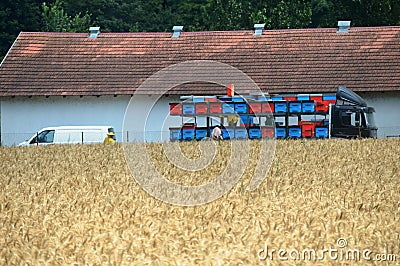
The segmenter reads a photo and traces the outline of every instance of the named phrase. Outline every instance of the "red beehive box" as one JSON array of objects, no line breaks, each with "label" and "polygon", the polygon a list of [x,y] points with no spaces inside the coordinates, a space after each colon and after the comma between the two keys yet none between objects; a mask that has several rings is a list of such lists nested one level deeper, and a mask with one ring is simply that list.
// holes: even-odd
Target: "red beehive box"
[{"label": "red beehive box", "polygon": [[320,102],[316,102],[315,108],[316,112],[328,112],[329,110],[329,104],[336,104],[336,100],[324,100]]},{"label": "red beehive box", "polygon": [[274,103],[272,102],[264,102],[261,104],[262,108],[262,113],[270,113],[272,112],[273,114],[274,110]]},{"label": "red beehive box", "polygon": [[329,105],[330,104],[336,104],[336,100],[323,100],[323,103],[327,105],[328,107]]},{"label": "red beehive box", "polygon": [[315,102],[315,108],[316,112],[328,112],[328,108],[329,106],[323,102]]},{"label": "red beehive box", "polygon": [[170,103],[170,114],[173,115],[181,115],[182,113],[182,105],[178,103]]},{"label": "red beehive box", "polygon": [[250,113],[261,113],[262,111],[262,103],[260,102],[250,102],[249,105],[249,109]]},{"label": "red beehive box", "polygon": [[208,112],[208,104],[204,102],[200,102],[195,104],[195,113],[198,114],[207,114]]},{"label": "red beehive box", "polygon": [[322,102],[323,96],[322,98],[322,94],[321,96],[310,96],[310,100],[313,100],[317,102]]},{"label": "red beehive box", "polygon": [[196,124],[194,123],[184,123],[182,126],[182,130],[191,129],[189,130],[194,130],[196,128]]},{"label": "red beehive box", "polygon": [[262,127],[261,130],[261,137],[264,138],[274,138],[274,128],[272,127]]},{"label": "red beehive box", "polygon": [[213,96],[205,96],[204,98],[205,102],[218,102],[218,101],[217,97]]},{"label": "red beehive box", "polygon": [[282,100],[291,101],[297,101],[297,97],[293,96],[286,96],[282,98],[284,99]]},{"label": "red beehive box", "polygon": [[222,112],[222,103],[220,102],[210,102],[209,105],[209,112],[212,114],[221,114]]},{"label": "red beehive box", "polygon": [[302,137],[305,138],[311,138],[315,136],[315,124],[311,122],[308,123],[304,122],[303,122],[301,126],[302,130]]}]

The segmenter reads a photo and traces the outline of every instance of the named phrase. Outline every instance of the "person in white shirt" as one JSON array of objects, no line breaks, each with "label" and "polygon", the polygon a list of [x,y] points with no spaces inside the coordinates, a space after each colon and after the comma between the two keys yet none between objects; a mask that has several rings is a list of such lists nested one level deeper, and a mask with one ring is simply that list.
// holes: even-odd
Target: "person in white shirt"
[{"label": "person in white shirt", "polygon": [[212,132],[211,137],[212,139],[217,140],[221,140],[223,139],[222,134],[222,132],[220,126],[216,125],[218,126],[215,126]]}]

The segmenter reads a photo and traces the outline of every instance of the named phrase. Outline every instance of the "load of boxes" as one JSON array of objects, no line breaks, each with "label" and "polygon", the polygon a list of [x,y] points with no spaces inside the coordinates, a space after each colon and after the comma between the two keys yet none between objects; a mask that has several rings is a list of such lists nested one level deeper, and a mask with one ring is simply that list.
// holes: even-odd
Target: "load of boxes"
[{"label": "load of boxes", "polygon": [[[329,104],[336,104],[336,95],[328,94],[300,94],[298,95],[283,95],[267,96],[263,95],[229,96],[182,96],[179,102],[174,102],[170,103],[170,115],[174,116],[191,117],[203,117],[220,119],[222,127],[223,139],[237,139],[286,138],[327,138],[329,130]],[[210,136],[214,125],[209,124],[212,119],[207,119],[207,124],[203,126],[199,126],[195,123],[183,123],[181,127],[174,127],[170,128],[170,140],[200,140]],[[228,118],[232,116],[237,116],[239,124],[234,124],[228,123]],[[275,125],[269,123],[272,117],[275,119]]]}]

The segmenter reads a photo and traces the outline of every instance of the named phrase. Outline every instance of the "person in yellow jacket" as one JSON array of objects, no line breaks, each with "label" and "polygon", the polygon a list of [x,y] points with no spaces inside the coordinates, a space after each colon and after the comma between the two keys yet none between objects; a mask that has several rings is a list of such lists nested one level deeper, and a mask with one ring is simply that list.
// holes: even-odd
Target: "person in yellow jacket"
[{"label": "person in yellow jacket", "polygon": [[103,142],[105,144],[114,144],[115,142],[115,138],[114,140],[115,136],[114,138],[115,134],[113,132],[109,132]]},{"label": "person in yellow jacket", "polygon": [[229,125],[229,126],[234,127],[237,125],[238,120],[238,116],[236,115],[232,115],[227,117],[227,121]]}]

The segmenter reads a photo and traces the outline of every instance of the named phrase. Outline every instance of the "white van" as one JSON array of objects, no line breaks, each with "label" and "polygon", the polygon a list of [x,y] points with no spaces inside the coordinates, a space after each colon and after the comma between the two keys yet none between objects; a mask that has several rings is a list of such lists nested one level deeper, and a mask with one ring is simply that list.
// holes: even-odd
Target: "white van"
[{"label": "white van", "polygon": [[[58,144],[91,144],[102,143],[106,137],[108,133],[114,133],[113,127],[109,126],[59,126],[57,127],[47,127],[40,130],[28,140],[21,143],[17,146],[41,145]],[[115,141],[115,134],[113,137]]]}]

